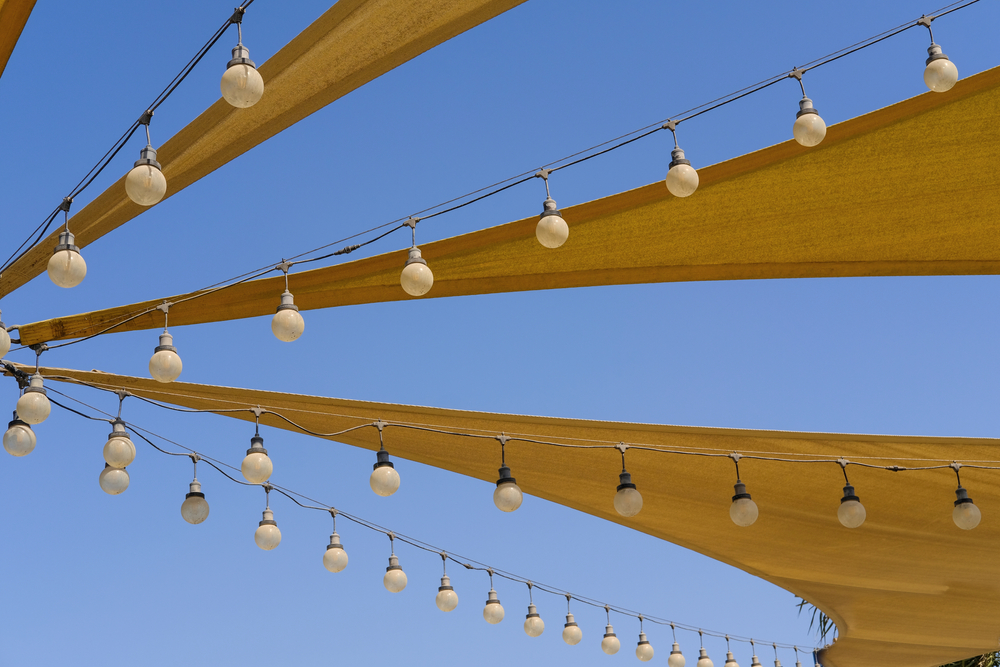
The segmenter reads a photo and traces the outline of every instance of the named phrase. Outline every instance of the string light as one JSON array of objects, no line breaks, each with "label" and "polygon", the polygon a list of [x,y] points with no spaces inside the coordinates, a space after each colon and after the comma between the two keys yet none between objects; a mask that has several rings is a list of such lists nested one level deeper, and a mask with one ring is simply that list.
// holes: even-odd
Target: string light
[{"label": "string light", "polygon": [[447,574],[446,567],[448,557],[446,553],[442,552],[441,555],[443,567],[443,573],[437,595],[435,598],[435,603],[439,610],[446,612],[452,611],[457,607],[459,600],[455,591]]},{"label": "string light", "polygon": [[404,224],[412,229],[412,243],[407,260],[400,275],[400,282],[402,287],[409,295],[417,297],[425,295],[431,288],[433,284],[433,274],[426,261],[421,257],[421,252],[415,243],[415,227],[419,219],[410,217]]},{"label": "string light", "polygon": [[567,223],[562,217],[556,203],[550,196],[548,177],[552,170],[542,168],[534,175],[544,180],[546,191],[546,198],[543,204],[543,211],[540,215],[535,231],[536,237],[540,244],[547,248],[553,249],[562,246],[569,237],[569,229]]},{"label": "string light", "polygon": [[288,270],[291,264],[283,260],[277,267],[284,272],[285,290],[281,296],[281,302],[272,319],[271,326],[272,332],[279,341],[290,342],[297,340],[303,333],[305,324],[303,318],[294,302],[293,296],[290,292],[288,286]]},{"label": "string light", "polygon": [[390,593],[398,593],[405,589],[407,582],[407,577],[399,564],[397,556],[394,553],[394,542],[395,536],[391,531],[388,535],[391,548],[391,554],[389,558],[389,565],[386,569],[386,573],[383,578],[383,585]]},{"label": "string light", "polygon": [[699,183],[699,177],[696,170],[692,167],[690,161],[686,159],[684,151],[678,145],[676,135],[676,127],[680,121],[670,120],[662,126],[671,131],[674,143],[674,148],[671,152],[671,160],[665,180],[666,187],[675,197],[687,197],[691,195],[697,190]]},{"label": "string light", "polygon": [[926,87],[933,92],[946,92],[954,86],[959,77],[957,68],[942,51],[941,47],[934,42],[931,24],[935,17],[929,17],[925,15],[918,20],[916,24],[926,27],[929,32],[931,43],[927,50],[928,56],[923,76]]},{"label": "string light", "polygon": [[724,667],[739,667],[739,665],[730,649],[730,640],[728,635],[725,636],[727,648],[726,659]]},{"label": "string light", "polygon": [[8,423],[8,428],[3,437],[3,445],[5,450],[14,457],[22,457],[31,453],[34,449],[36,445],[36,437],[29,424],[19,418],[17,412],[14,412],[12,421]]},{"label": "string light", "polygon": [[968,495],[968,492],[962,487],[961,483],[959,471],[962,465],[954,461],[951,466],[955,471],[958,483],[958,487],[956,493],[957,498],[954,502],[954,507],[952,515],[954,523],[960,528],[964,530],[970,530],[978,526],[981,520],[981,512]]},{"label": "string light", "polygon": [[640,630],[638,643],[635,651],[637,659],[644,662],[649,661],[654,657],[654,649],[648,640],[646,635],[643,631],[643,616],[639,614]]},{"label": "string light", "polygon": [[601,648],[603,652],[609,655],[615,655],[620,649],[620,641],[617,637],[611,624],[609,607],[605,606],[607,618],[607,625],[601,643]]},{"label": "string light", "polygon": [[844,493],[838,511],[838,518],[842,525],[849,528],[855,528],[860,526],[864,523],[866,516],[866,511],[859,498],[855,493],[855,490],[848,480],[846,470],[847,466],[850,462],[842,458],[837,461],[842,469],[846,484],[843,489]]},{"label": "string light", "polygon": [[788,76],[797,80],[802,92],[802,98],[799,103],[800,108],[796,115],[796,120],[793,125],[793,135],[796,141],[802,146],[811,147],[818,145],[825,138],[827,130],[826,124],[813,106],[812,101],[805,93],[802,76],[806,70],[796,67]]},{"label": "string light", "polygon": [[266,450],[263,446],[263,439],[259,434],[259,418],[264,411],[258,407],[254,409],[255,419],[255,434],[251,439],[251,446],[241,464],[241,471],[245,479],[252,484],[263,484],[268,480],[273,472],[273,464]]},{"label": "string light", "polygon": [[681,651],[676,636],[676,629],[674,623],[670,623],[673,639],[672,648],[669,656],[668,657],[668,667],[685,667],[686,660]]},{"label": "string light", "polygon": [[249,57],[249,51],[242,45],[242,19],[245,12],[245,7],[237,7],[230,22],[236,24],[238,29],[238,45],[232,49],[232,59],[228,62],[227,69],[221,78],[220,85],[222,97],[231,105],[238,108],[249,108],[260,100],[264,91],[264,82],[254,63]]},{"label": "string light", "polygon": [[497,594],[493,586],[493,577],[494,571],[490,568],[486,570],[490,579],[490,589],[488,593],[488,597],[483,610],[483,617],[489,624],[494,625],[500,623],[503,619],[505,614],[504,609],[498,598]]},{"label": "string light", "polygon": [[533,585],[531,581],[526,582],[529,592],[529,604],[523,628],[525,633],[530,637],[537,637],[543,634],[545,626],[544,622],[541,618],[533,601],[531,591]]},{"label": "string light", "polygon": [[136,455],[136,449],[130,438],[123,421],[119,418],[112,421],[112,431],[103,449],[103,456],[107,464],[114,468],[124,469],[133,462]]},{"label": "string light", "polygon": [[643,501],[641,494],[637,490],[636,485],[632,483],[631,476],[625,469],[625,452],[628,447],[625,443],[619,443],[616,447],[620,450],[622,461],[622,471],[619,476],[620,480],[614,499],[614,507],[619,514],[625,517],[631,517],[636,515],[642,509]]},{"label": "string light", "polygon": [[777,648],[776,644],[773,645],[775,656],[774,666],[777,667],[782,667],[779,658],[778,660]]},{"label": "string light", "polygon": [[140,159],[135,162],[132,170],[126,175],[125,186],[128,197],[135,203],[141,206],[151,206],[159,202],[165,196],[167,185],[166,180],[162,172],[160,163],[156,161],[157,151],[152,147],[149,129],[149,124],[154,112],[150,108],[141,117],[138,123],[144,126],[147,139],[147,146],[140,150]]},{"label": "string light", "polygon": [[281,533],[273,516],[273,513],[269,506],[269,494],[273,487],[269,484],[263,484],[266,496],[266,507],[262,514],[262,518],[254,534],[254,540],[257,546],[261,549],[267,551],[275,549],[280,543],[281,539]]},{"label": "string light", "polygon": [[28,424],[35,425],[42,423],[47,419],[51,411],[51,404],[47,396],[42,376],[36,368],[36,372],[32,375],[28,386],[23,389],[23,393],[16,403],[16,411],[20,419]]},{"label": "string light", "polygon": [[169,309],[173,304],[166,302],[155,308],[164,312],[164,331],[159,337],[159,344],[154,348],[154,352],[149,362],[149,371],[152,378],[161,383],[170,383],[177,379],[182,372],[183,364],[173,344],[172,335],[168,333],[168,326]]},{"label": "string light", "polygon": [[384,497],[392,496],[398,489],[400,485],[400,477],[393,464],[389,459],[389,453],[384,449],[383,434],[383,428],[389,424],[379,420],[374,424],[378,430],[380,443],[380,449],[377,453],[377,460],[373,467],[373,471],[370,477],[370,486],[377,495]]},{"label": "string light", "polygon": [[572,596],[566,593],[567,609],[566,622],[562,634],[563,641],[568,645],[578,645],[582,639],[582,631],[577,624],[573,615],[570,610],[570,603]]},{"label": "string light", "polygon": [[348,555],[341,542],[340,537],[336,530],[336,520],[337,510],[332,508],[329,511],[333,520],[333,531],[330,536],[330,542],[327,546],[323,558],[323,564],[326,569],[334,574],[343,571],[348,564]]},{"label": "string light", "polygon": [[69,231],[68,212],[73,200],[67,196],[59,207],[64,213],[64,230],[60,233],[56,247],[47,264],[47,273],[50,279],[55,285],[65,288],[73,288],[82,282],[86,275],[87,269],[86,263],[75,243],[75,236]]},{"label": "string light", "polygon": [[202,487],[197,478],[197,463],[200,457],[194,454],[190,455],[194,467],[193,481],[189,484],[189,492],[185,495],[185,499],[181,506],[181,514],[183,519],[190,524],[195,525],[199,524],[205,521],[209,514],[209,506],[202,491]]},{"label": "string light", "polygon": [[699,657],[696,664],[696,667],[714,667],[714,663],[709,657],[703,643],[703,634],[701,630],[698,630],[701,646],[699,650]]},{"label": "string light", "polygon": [[730,455],[736,465],[737,481],[734,488],[735,494],[732,498],[732,503],[730,507],[730,517],[735,524],[742,527],[746,527],[751,525],[758,519],[758,507],[746,490],[745,484],[741,481],[739,471],[738,463],[741,456],[735,452]]},{"label": "string light", "polygon": [[515,479],[511,475],[510,469],[505,462],[505,445],[509,438],[502,434],[496,438],[501,442],[502,464],[499,470],[499,476],[493,496],[493,500],[497,508],[505,512],[513,512],[519,508],[523,500],[523,494]]},{"label": "string light", "polygon": [[116,468],[106,463],[99,476],[99,484],[101,489],[106,493],[110,495],[119,495],[129,488],[130,477],[127,471],[122,468]]},{"label": "string light", "polygon": [[756,655],[754,643],[752,639],[751,640],[752,656],[752,660],[751,667],[762,667],[757,655]]}]

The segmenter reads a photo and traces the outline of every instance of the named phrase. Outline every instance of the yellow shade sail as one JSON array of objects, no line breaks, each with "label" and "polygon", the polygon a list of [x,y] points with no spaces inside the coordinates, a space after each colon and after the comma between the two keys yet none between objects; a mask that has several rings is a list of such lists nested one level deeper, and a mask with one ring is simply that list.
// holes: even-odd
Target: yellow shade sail
[{"label": "yellow shade sail", "polygon": [[[242,409],[225,415],[253,422],[252,406],[275,412],[312,431],[326,433],[361,427],[330,439],[371,450],[379,449],[375,420],[386,421],[385,446],[393,457],[415,461],[493,483],[498,477],[501,432],[514,439],[506,446],[506,461],[524,492],[621,524],[696,551],[759,576],[816,604],[836,622],[841,636],[822,656],[826,667],[930,667],[996,649],[1000,614],[1000,561],[995,554],[1000,537],[1000,471],[962,468],[962,482],[985,516],[981,525],[970,531],[960,530],[951,519],[957,479],[952,469],[893,471],[856,465],[921,467],[948,464],[955,459],[991,465],[1000,458],[1000,441],[989,439],[861,435],[704,428],[520,416],[358,401],[184,383],[161,384],[152,380],[104,373],[45,368],[41,371],[48,381],[82,382],[188,408],[211,410]],[[645,502],[636,517],[625,520],[612,507],[622,459],[614,444],[627,443],[626,465]],[[736,474],[729,452],[741,453],[740,473],[761,513],[751,527],[737,527],[728,515]],[[845,479],[836,458],[847,457],[850,480],[867,509],[867,521],[857,529],[843,528],[836,516]],[[261,423],[278,428],[298,430],[273,414],[263,414]],[[230,453],[205,452],[236,463],[244,445],[234,444]],[[281,484],[280,454],[274,449],[276,483]],[[484,484],[481,492],[488,499],[492,486]]]},{"label": "yellow shade sail", "polygon": [[0,0],[0,76],[2,74],[35,4],[36,0]]},{"label": "yellow shade sail", "polygon": [[[237,109],[220,99],[158,149],[157,157],[167,181],[168,198],[216,169],[330,103],[435,46],[519,4],[525,0],[341,0],[259,68],[266,87],[264,97],[250,109]],[[139,215],[144,209],[126,197],[123,177],[69,220],[79,248],[87,245]],[[0,297],[10,293],[44,271],[57,240],[57,230],[8,268],[0,280]]]},{"label": "yellow shade sail", "polygon": [[[1000,272],[1000,171],[994,166],[1000,151],[1000,133],[983,131],[982,118],[1000,118],[1000,67],[963,80],[946,94],[928,93],[829,128],[826,140],[816,148],[804,148],[791,141],[700,170],[701,188],[684,200],[671,196],[662,181],[603,199],[562,209],[571,231],[566,245],[554,250],[542,247],[534,237],[537,216],[420,246],[434,274],[434,286],[425,298],[585,286],[702,280],[825,277],[993,274]],[[296,303],[302,310],[412,298],[401,289],[398,277],[407,255],[401,251],[290,275]],[[242,284],[171,307],[170,324],[176,326],[274,314],[285,284],[278,275]],[[145,302],[21,326],[20,339],[25,344],[88,336],[118,324],[116,331],[152,329],[163,325],[162,313],[147,312],[165,299]],[[174,303],[195,294],[167,297]]]}]

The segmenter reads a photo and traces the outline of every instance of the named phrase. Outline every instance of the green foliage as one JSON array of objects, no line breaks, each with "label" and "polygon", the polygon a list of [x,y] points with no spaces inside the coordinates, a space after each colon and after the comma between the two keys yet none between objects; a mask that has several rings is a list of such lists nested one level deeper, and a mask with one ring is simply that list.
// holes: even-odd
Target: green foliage
[{"label": "green foliage", "polygon": [[965,659],[944,665],[941,667],[1000,667],[1000,652],[991,652],[983,655]]}]

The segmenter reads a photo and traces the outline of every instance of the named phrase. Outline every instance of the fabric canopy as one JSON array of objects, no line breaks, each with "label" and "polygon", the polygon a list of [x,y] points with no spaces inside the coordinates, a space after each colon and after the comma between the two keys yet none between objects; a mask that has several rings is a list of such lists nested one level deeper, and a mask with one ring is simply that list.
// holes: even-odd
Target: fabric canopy
[{"label": "fabric canopy", "polygon": [[[259,68],[267,89],[262,99],[250,109],[236,109],[221,99],[159,148],[157,157],[168,183],[167,198],[326,105],[435,46],[525,1],[521,0],[341,0]],[[123,177],[70,219],[70,230],[75,234],[77,246],[84,247],[145,211],[126,197]],[[42,273],[56,244],[58,229],[7,269],[0,280],[0,298]],[[6,34],[0,30],[0,45]],[[24,2],[8,3],[31,6]]]},{"label": "fabric canopy", "polygon": [[0,74],[1,76],[25,25],[37,0],[0,0]]},{"label": "fabric canopy", "polygon": [[[81,381],[180,406],[207,410],[246,409],[225,415],[253,422],[252,406],[278,412],[309,430],[328,433],[384,419],[386,448],[393,457],[411,460],[490,482],[496,481],[500,455],[496,434],[574,445],[608,445],[602,449],[561,447],[514,440],[507,445],[506,459],[524,492],[648,533],[740,568],[784,588],[818,606],[836,622],[840,637],[821,657],[827,667],[883,666],[930,667],[996,649],[1000,626],[1000,561],[994,553],[1000,534],[1000,471],[962,469],[962,482],[984,514],[983,524],[971,531],[960,530],[951,519],[957,479],[951,469],[901,472],[848,466],[850,479],[868,512],[866,523],[855,530],[842,527],[836,518],[844,479],[836,457],[883,466],[945,465],[952,461],[994,461],[1000,458],[1000,441],[988,439],[859,435],[704,428],[519,416],[357,401],[184,383],[161,384],[149,379],[61,369],[41,369],[48,380]],[[823,458],[824,462],[800,463],[743,459],[739,470],[761,512],[756,524],[744,529],[733,524],[728,513],[736,474],[731,460],[640,449],[640,445],[650,449],[721,454],[732,452],[801,461]],[[633,446],[626,453],[627,466],[645,501],[641,513],[628,520],[615,513],[612,502],[622,459],[612,444],[622,441]],[[379,443],[377,429],[368,427],[335,437],[339,442],[376,451]],[[481,439],[400,428],[400,424],[491,436]],[[275,484],[281,482],[281,444],[268,445],[276,464]],[[202,452],[236,462],[244,454],[240,445],[227,452]],[[296,429],[273,415],[263,414],[261,423],[278,428]],[[484,502],[489,502],[490,487],[483,485]]]},{"label": "fabric canopy", "polygon": [[[1000,134],[982,131],[982,118],[1000,117],[1000,67],[960,81],[948,94],[929,93],[831,127],[822,145],[808,150],[791,141],[700,170],[701,188],[685,200],[672,197],[661,182],[563,210],[572,233],[561,249],[545,249],[534,238],[535,217],[420,246],[436,280],[426,298],[585,286],[699,280],[867,276],[994,274],[1000,272],[1000,173],[994,163],[1000,152]],[[398,281],[407,251],[401,251],[290,275],[290,287],[301,310],[406,299]],[[278,276],[245,283],[170,308],[170,324],[176,326],[273,314],[285,285]],[[92,335],[160,304],[164,298],[21,326],[21,342],[27,344]],[[154,311],[123,324],[115,332],[162,327],[162,314]],[[695,146],[687,145],[689,157],[696,157]]]}]

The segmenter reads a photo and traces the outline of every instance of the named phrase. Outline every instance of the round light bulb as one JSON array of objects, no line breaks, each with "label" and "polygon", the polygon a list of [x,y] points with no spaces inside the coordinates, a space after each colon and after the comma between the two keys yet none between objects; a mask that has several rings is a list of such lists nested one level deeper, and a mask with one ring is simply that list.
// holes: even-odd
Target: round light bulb
[{"label": "round light bulb", "polygon": [[678,147],[671,152],[672,158],[665,181],[666,187],[675,197],[688,197],[697,190],[699,183],[699,178],[696,170],[690,166],[690,162],[685,158],[684,151]]},{"label": "round light bulb", "polygon": [[71,288],[80,284],[85,277],[87,270],[86,263],[79,251],[78,247],[74,243],[75,239],[74,235],[64,230],[59,236],[58,244],[53,255],[49,259],[47,267],[47,273],[54,284],[64,288]]},{"label": "round light bulb", "polygon": [[925,85],[933,92],[945,92],[951,89],[956,83],[959,77],[957,67],[942,53],[940,45],[932,44],[928,49],[928,57],[924,74]]},{"label": "round light bulb", "polygon": [[528,608],[528,610],[524,624],[524,632],[530,637],[537,637],[543,634],[545,625],[543,620],[538,613],[535,605],[531,603]]},{"label": "round light bulb", "polygon": [[196,478],[190,485],[190,491],[186,495],[181,507],[181,513],[184,520],[190,524],[196,525],[205,521],[209,514],[209,506],[201,489],[200,484]]},{"label": "round light bulb", "polygon": [[731,651],[727,651],[725,665],[725,667],[739,667],[738,663],[735,659]]},{"label": "round light bulb", "polygon": [[436,606],[443,612],[449,612],[455,609],[458,604],[458,597],[451,585],[450,579],[447,575],[443,575],[441,579],[441,584],[435,599]]},{"label": "round light bulb", "polygon": [[639,641],[637,645],[635,653],[637,658],[642,662],[650,661],[653,657],[654,651],[645,634],[641,632],[639,636]]},{"label": "round light bulb", "polygon": [[232,51],[232,59],[221,79],[220,88],[222,96],[228,103],[237,108],[247,108],[252,106],[260,100],[264,91],[264,82],[253,61],[249,59],[249,52],[242,44],[238,44]]},{"label": "round light bulb", "polygon": [[273,518],[273,513],[270,509],[266,509],[263,513],[263,517],[254,535],[254,539],[257,546],[263,550],[273,550],[280,544],[281,538],[281,533],[276,523]]},{"label": "round light bulb", "polygon": [[800,102],[800,110],[793,125],[793,136],[800,145],[807,147],[817,146],[825,138],[827,130],[825,123],[812,106],[812,101],[805,96]]},{"label": "round light bulb", "polygon": [[668,667],[685,667],[686,660],[681,651],[677,642],[672,643],[672,649],[668,659]]},{"label": "round light bulb", "polygon": [[705,648],[703,646],[700,650],[700,654],[697,662],[695,667],[714,667],[714,663],[708,656]]},{"label": "round light bulb", "polygon": [[536,226],[536,237],[540,244],[547,248],[557,248],[563,245],[570,235],[568,225],[561,215],[556,206],[556,202],[548,197],[543,204],[543,211]]},{"label": "round light bulb", "polygon": [[631,477],[629,473],[623,471],[620,475],[620,482],[614,500],[614,507],[619,514],[625,517],[631,517],[637,515],[642,508],[643,500],[641,495],[631,481]]},{"label": "round light bulb", "polygon": [[400,282],[402,287],[409,295],[418,297],[427,294],[433,285],[433,273],[422,258],[419,248],[413,246],[409,251],[409,257],[400,276]]},{"label": "round light bulb", "polygon": [[125,185],[127,195],[135,203],[141,206],[151,206],[159,202],[165,196],[167,185],[166,180],[156,159],[156,150],[148,145],[140,151],[140,158],[126,176]]},{"label": "round light bulb", "polygon": [[866,511],[859,499],[854,493],[854,487],[850,485],[844,486],[844,496],[838,509],[838,518],[842,525],[849,528],[855,528],[860,526],[864,523],[866,516]]},{"label": "round light bulb", "polygon": [[31,377],[29,385],[16,403],[16,411],[20,419],[28,424],[34,425],[44,422],[51,412],[51,404],[45,393],[42,377],[36,373]]},{"label": "round light bulb", "polygon": [[582,639],[582,631],[576,622],[572,613],[568,613],[566,617],[566,622],[562,634],[563,641],[569,645],[574,645],[579,644]]},{"label": "round light bulb", "polygon": [[620,649],[620,641],[614,633],[612,625],[608,624],[606,627],[606,632],[601,643],[601,648],[603,652],[609,655],[615,655]]},{"label": "round light bulb", "polygon": [[110,495],[118,495],[124,492],[128,488],[130,479],[126,470],[112,467],[107,465],[101,472],[99,476],[99,483],[102,490]]},{"label": "round light bulb", "polygon": [[519,508],[523,500],[523,493],[516,483],[516,480],[511,476],[509,467],[503,465],[499,470],[500,477],[496,484],[496,488],[493,495],[493,500],[498,509],[505,512],[512,512]]},{"label": "round light bulb", "polygon": [[383,579],[383,585],[390,593],[398,593],[405,589],[407,582],[407,577],[398,563],[398,558],[393,554],[389,559],[390,564]]},{"label": "round light bulb", "polygon": [[281,303],[271,321],[272,332],[281,342],[293,342],[303,334],[305,322],[294,303],[293,295],[286,290],[281,297]]},{"label": "round light bulb", "polygon": [[488,594],[488,599],[483,610],[483,618],[489,623],[494,625],[499,623],[503,620],[505,613],[503,608],[498,599],[496,591],[491,588]]},{"label": "round light bulb", "polygon": [[393,495],[398,489],[400,485],[400,478],[391,461],[389,461],[389,455],[384,449],[380,449],[377,453],[377,461],[373,467],[373,471],[370,477],[370,486],[376,494],[383,497],[387,497]]},{"label": "round light bulb", "polygon": [[751,498],[750,494],[746,492],[746,485],[739,480],[735,486],[735,493],[730,509],[730,515],[732,520],[736,525],[744,527],[752,525],[758,519],[758,509],[756,504]]},{"label": "round light bulb", "polygon": [[111,467],[124,469],[134,461],[136,454],[136,450],[134,445],[131,441],[128,434],[125,430],[124,423],[117,419],[113,423],[113,430],[108,440],[103,449],[103,455],[106,462]]},{"label": "round light bulb", "polygon": [[960,486],[956,491],[957,499],[954,504],[953,515],[953,520],[958,527],[964,530],[970,530],[978,526],[981,520],[981,511],[973,502],[971,498],[969,498],[967,490]]},{"label": "round light bulb", "polygon": [[11,345],[11,340],[9,335],[1,320],[0,322],[0,358],[2,358],[9,352]]},{"label": "round light bulb", "polygon": [[9,427],[3,437],[3,446],[6,451],[13,456],[18,457],[22,457],[31,453],[36,445],[36,437],[29,424],[17,418],[16,413],[14,419],[9,423]]},{"label": "round light bulb", "polygon": [[348,563],[348,556],[342,545],[338,534],[335,531],[330,538],[330,544],[328,545],[323,557],[323,564],[326,569],[333,573],[340,572],[345,569]]},{"label": "round light bulb", "polygon": [[149,362],[149,373],[157,381],[163,383],[174,382],[182,372],[183,364],[173,345],[172,335],[164,331],[159,337],[159,345],[154,349],[154,353]]},{"label": "round light bulb", "polygon": [[267,481],[273,472],[273,464],[267,454],[267,450],[263,448],[263,438],[256,434],[251,440],[251,448],[247,450],[247,453],[241,465],[241,471],[245,479],[252,484],[261,484]]}]

